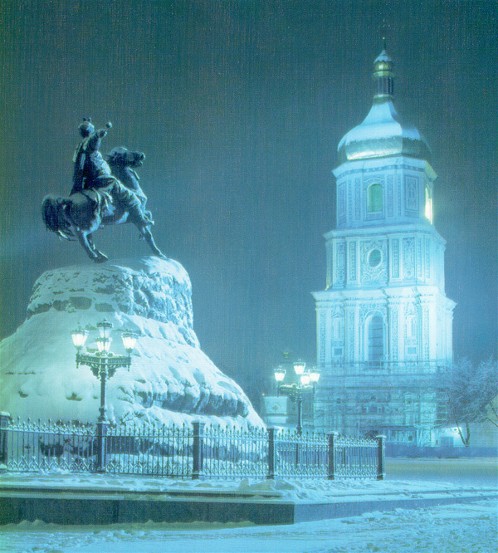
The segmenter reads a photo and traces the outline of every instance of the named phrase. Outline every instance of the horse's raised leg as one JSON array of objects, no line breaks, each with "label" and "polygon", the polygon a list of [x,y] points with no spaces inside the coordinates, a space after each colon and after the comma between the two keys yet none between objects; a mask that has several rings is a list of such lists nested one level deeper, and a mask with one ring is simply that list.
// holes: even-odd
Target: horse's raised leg
[{"label": "horse's raised leg", "polygon": [[98,263],[99,262],[103,262],[107,260],[108,260],[108,258],[104,253],[97,249],[93,241],[93,237],[92,234],[87,234],[89,235],[86,235],[88,243],[93,251],[97,256],[99,259]]},{"label": "horse's raised leg", "polygon": [[104,262],[108,259],[107,256],[95,248],[92,240],[91,235],[87,236],[86,234],[81,231],[77,233],[78,239],[80,243],[86,252],[89,257],[95,262],[99,263]]},{"label": "horse's raised leg", "polygon": [[156,245],[154,238],[148,226],[137,225],[139,229],[141,234],[155,255],[163,259],[167,259],[167,258]]}]

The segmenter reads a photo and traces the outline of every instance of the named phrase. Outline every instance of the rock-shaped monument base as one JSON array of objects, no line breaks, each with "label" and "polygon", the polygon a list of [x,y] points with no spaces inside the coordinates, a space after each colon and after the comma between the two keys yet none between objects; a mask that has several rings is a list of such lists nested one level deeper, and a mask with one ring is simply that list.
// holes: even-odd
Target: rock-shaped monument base
[{"label": "rock-shaped monument base", "polygon": [[[107,394],[108,417],[116,422],[137,423],[155,426],[184,423],[194,420],[245,427],[264,425],[243,391],[232,379],[222,373],[202,351],[193,328],[193,315],[190,278],[179,262],[152,257],[136,258],[100,265],[86,265],[66,267],[46,272],[36,281],[27,311],[27,318],[14,334],[0,343],[1,402],[0,410],[24,417],[91,422],[97,418],[100,398],[100,384],[88,367],[75,365],[75,352],[70,333],[79,326],[94,327],[105,318],[112,323],[115,337],[112,347],[114,353],[125,354],[118,332],[125,329],[137,332],[139,336],[130,371],[122,368],[108,381]],[[89,335],[88,348],[93,345]]]}]

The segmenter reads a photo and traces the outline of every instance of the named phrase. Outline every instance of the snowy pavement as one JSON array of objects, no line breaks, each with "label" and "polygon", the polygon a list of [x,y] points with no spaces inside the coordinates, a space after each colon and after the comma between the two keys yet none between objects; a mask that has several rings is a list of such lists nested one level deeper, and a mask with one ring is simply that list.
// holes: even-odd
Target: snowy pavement
[{"label": "snowy pavement", "polygon": [[46,474],[45,475],[13,474],[0,475],[0,492],[3,496],[24,495],[56,498],[69,493],[73,497],[95,499],[103,496],[107,499],[137,498],[142,501],[176,499],[189,501],[236,502],[311,504],[378,502],[388,505],[401,500],[417,500],[428,499],[445,501],[452,498],[458,498],[462,500],[498,498],[498,487],[471,484],[461,485],[448,482],[435,482],[420,480],[334,480],[244,480],[238,481],[206,480],[177,480],[162,478],[113,475]]}]

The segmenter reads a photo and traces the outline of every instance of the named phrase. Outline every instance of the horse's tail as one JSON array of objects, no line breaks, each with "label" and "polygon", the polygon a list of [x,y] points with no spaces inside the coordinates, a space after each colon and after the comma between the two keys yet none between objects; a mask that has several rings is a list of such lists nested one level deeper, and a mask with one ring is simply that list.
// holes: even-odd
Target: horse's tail
[{"label": "horse's tail", "polygon": [[46,195],[42,202],[41,208],[42,218],[46,228],[62,237],[67,238],[72,234],[65,223],[64,219],[61,215],[61,210],[63,210],[65,201],[63,197],[51,195]]},{"label": "horse's tail", "polygon": [[60,201],[59,198],[52,195],[48,195],[43,198],[41,208],[42,218],[46,228],[53,232],[57,232],[59,229],[58,217],[57,213],[58,209],[57,207]]}]

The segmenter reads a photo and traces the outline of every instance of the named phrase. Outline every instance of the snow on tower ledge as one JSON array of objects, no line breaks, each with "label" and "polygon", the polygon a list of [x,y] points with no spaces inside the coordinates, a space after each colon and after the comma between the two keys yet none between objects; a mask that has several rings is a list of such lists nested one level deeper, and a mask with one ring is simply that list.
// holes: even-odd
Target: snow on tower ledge
[{"label": "snow on tower ledge", "polygon": [[[264,426],[244,392],[234,381],[222,373],[202,351],[193,328],[193,315],[190,280],[187,272],[178,262],[151,257],[138,259],[127,259],[101,265],[77,265],[45,272],[35,283],[25,320],[15,333],[0,343],[1,410],[10,412],[14,416],[59,420],[95,421],[98,415],[100,384],[87,366],[75,366],[75,352],[70,333],[79,326],[92,327],[105,318],[113,324],[114,341],[111,348],[114,353],[125,354],[119,336],[119,330],[132,330],[140,335],[130,371],[121,367],[107,383],[108,419],[130,423],[136,422],[152,426],[187,423],[194,420],[245,427]],[[92,349],[96,330],[90,332],[87,344]]]}]

